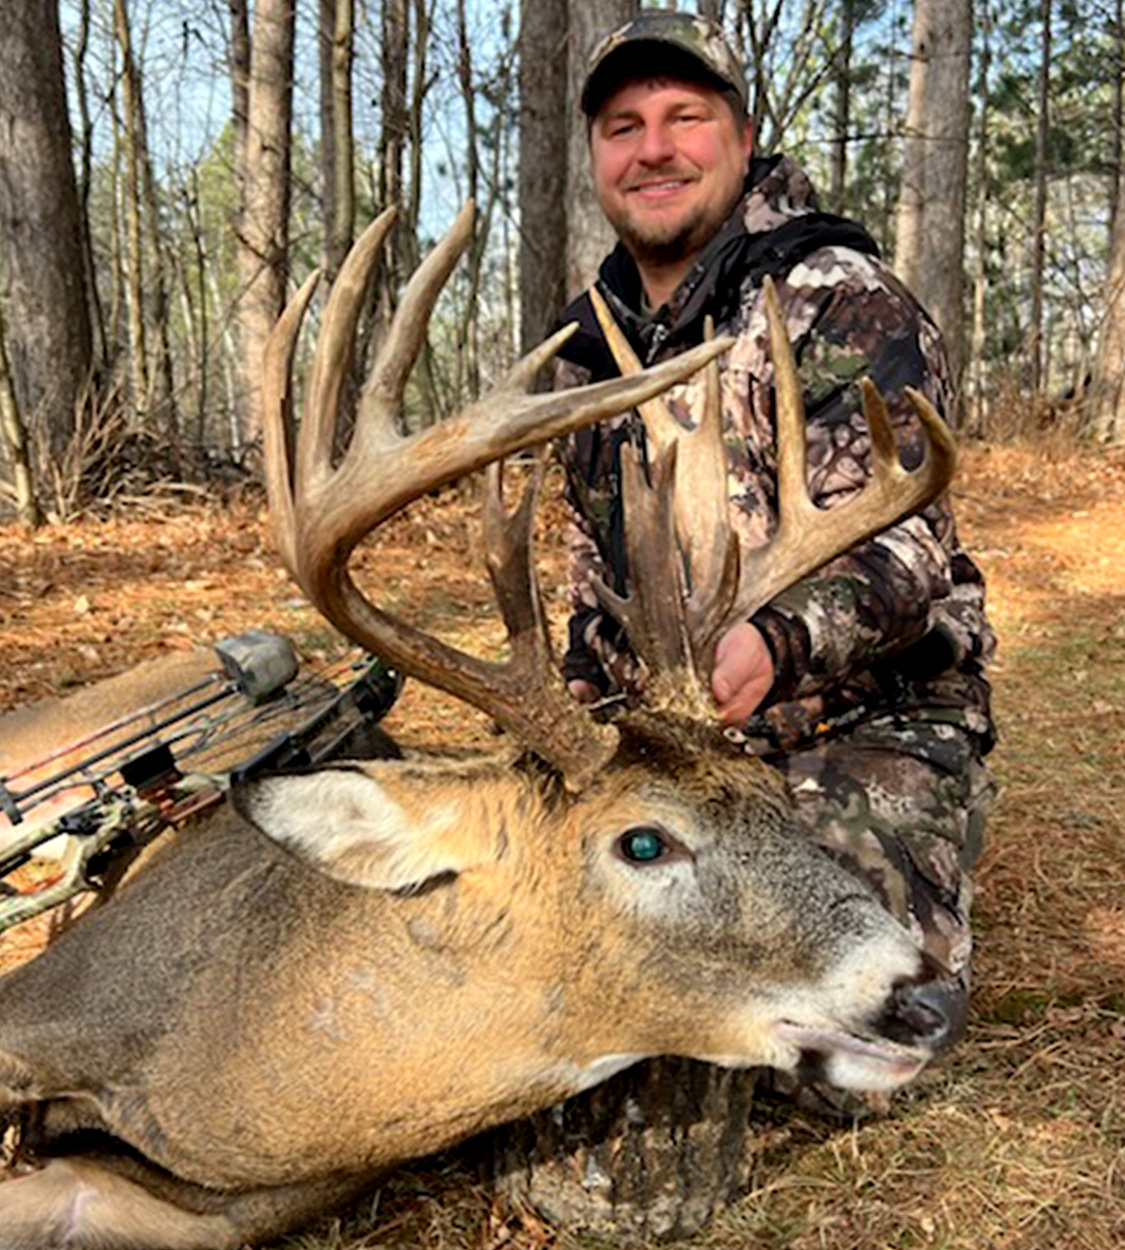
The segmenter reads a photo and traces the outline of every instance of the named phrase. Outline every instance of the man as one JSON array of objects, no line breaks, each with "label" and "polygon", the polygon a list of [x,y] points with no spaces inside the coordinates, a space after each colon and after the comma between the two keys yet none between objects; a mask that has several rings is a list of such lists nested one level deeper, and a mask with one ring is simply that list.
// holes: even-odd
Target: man
[{"label": "man", "polygon": [[[620,242],[601,267],[597,285],[645,365],[699,342],[706,316],[737,341],[722,363],[722,396],[736,524],[749,547],[766,542],[776,523],[776,446],[762,278],[773,275],[798,361],[807,416],[810,490],[817,504],[828,508],[854,494],[869,474],[868,445],[857,382],[869,375],[886,398],[906,464],[919,462],[922,434],[902,388],[919,389],[941,411],[948,408],[950,388],[945,357],[935,325],[878,259],[874,241],[856,224],[817,211],[808,177],[787,157],[754,158],[745,83],[736,59],[714,25],[691,15],[649,10],[611,35],[595,51],[583,95],[596,192]],[[730,734],[782,771],[812,835],[872,885],[939,963],[960,979],[957,1008],[963,1013],[970,950],[968,869],[976,861],[992,787],[981,759],[993,744],[988,685],[981,671],[995,644],[984,614],[982,577],[958,543],[947,499],[852,550],[803,580],[721,638],[711,679],[717,716]],[[573,437],[563,453],[578,526],[572,548],[573,615],[564,672],[575,696],[590,702],[629,688],[638,678],[626,641],[589,589],[593,573],[622,588],[623,524],[619,493],[621,445],[644,440],[638,419],[626,417]],[[581,330],[562,352],[560,386],[617,374],[585,294],[565,313]],[[683,388],[670,402],[689,402]]]}]

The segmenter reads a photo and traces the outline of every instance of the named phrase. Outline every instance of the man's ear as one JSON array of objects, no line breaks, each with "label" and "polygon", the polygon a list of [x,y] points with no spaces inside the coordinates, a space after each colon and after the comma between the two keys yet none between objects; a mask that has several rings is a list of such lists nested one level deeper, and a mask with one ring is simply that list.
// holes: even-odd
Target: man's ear
[{"label": "man's ear", "polygon": [[742,141],[742,146],[748,173],[749,162],[753,155],[754,145],[754,141],[753,122],[747,117],[743,126],[741,139]]},{"label": "man's ear", "polygon": [[469,838],[458,836],[458,822],[447,804],[404,803],[392,796],[384,784],[360,768],[329,768],[305,774],[262,778],[240,785],[231,793],[235,808],[267,837],[310,866],[334,878],[361,887],[397,891],[415,890],[434,878],[455,875],[480,860],[480,848]]}]

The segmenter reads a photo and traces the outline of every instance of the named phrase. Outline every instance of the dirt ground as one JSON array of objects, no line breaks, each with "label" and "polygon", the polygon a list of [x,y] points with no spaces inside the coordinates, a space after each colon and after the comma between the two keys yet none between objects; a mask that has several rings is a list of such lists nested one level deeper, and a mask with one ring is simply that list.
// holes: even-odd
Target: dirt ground
[{"label": "dirt ground", "polygon": [[[993,671],[1002,741],[992,760],[1002,789],[976,885],[977,956],[970,1035],[957,1053],[899,1100],[889,1118],[844,1128],[787,1111],[755,1119],[759,1152],[752,1191],[687,1245],[706,1250],[871,1250],[884,1247],[939,1247],[950,1250],[1113,1250],[1125,1244],[1125,461],[1040,445],[966,449],[955,493],[964,538],[986,572],[1001,650]],[[0,710],[47,698],[147,658],[255,626],[270,626],[293,635],[311,664],[337,654],[341,643],[307,610],[271,555],[257,504],[246,502],[221,509],[154,500],[125,517],[49,527],[32,537],[0,526]],[[479,566],[472,500],[452,494],[425,501],[362,556],[363,570],[386,602],[420,625],[466,647],[493,652],[501,645],[485,580],[467,571]],[[503,1212],[453,1163],[393,1177],[363,1210],[287,1244],[293,1250],[372,1250],[376,1247],[592,1248],[597,1244]],[[387,726],[406,742],[464,743],[488,739],[482,720],[443,697],[409,684]],[[558,554],[543,559],[547,578],[558,587]]]}]

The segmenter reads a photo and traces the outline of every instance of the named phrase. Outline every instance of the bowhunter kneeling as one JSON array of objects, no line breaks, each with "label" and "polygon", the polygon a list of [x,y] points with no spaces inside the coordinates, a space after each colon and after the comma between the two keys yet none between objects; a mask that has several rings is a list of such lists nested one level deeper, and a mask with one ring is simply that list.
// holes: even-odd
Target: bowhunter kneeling
[{"label": "bowhunter kneeling", "polygon": [[[807,425],[809,493],[817,508],[832,510],[852,498],[868,478],[875,439],[865,420],[858,382],[869,377],[884,396],[905,464],[918,464],[924,439],[909,389],[947,413],[953,394],[937,327],[882,262],[871,236],[856,223],[819,211],[808,176],[787,156],[755,157],[742,68],[718,28],[699,16],[648,10],[606,37],[593,54],[582,97],[596,193],[620,240],[592,285],[563,315],[582,329],[561,348],[557,384],[566,387],[654,364],[703,341],[707,319],[735,341],[720,359],[720,402],[726,459],[723,470],[688,492],[692,524],[706,534],[726,512],[747,553],[784,530],[775,361],[771,364],[764,279],[772,276],[795,356]],[[978,857],[993,787],[982,760],[994,741],[984,666],[994,649],[980,573],[959,543],[947,495],[770,596],[719,637],[708,675],[718,714],[730,737],[779,771],[812,838],[865,881],[959,986],[941,1009],[964,1023],[971,947],[968,873]],[[598,584],[619,592],[638,578],[625,556],[630,522],[621,502],[621,449],[655,443],[651,410],[644,425],[634,413],[576,432],[564,450],[570,496],[577,522],[572,550],[573,613],[564,671],[574,695],[590,703],[627,695],[644,682],[627,634]],[[706,386],[693,379],[663,397],[667,423],[688,428],[699,422]],[[863,1104],[805,1085],[800,1096],[816,1105],[860,1112]],[[697,554],[692,577],[707,567]]]}]

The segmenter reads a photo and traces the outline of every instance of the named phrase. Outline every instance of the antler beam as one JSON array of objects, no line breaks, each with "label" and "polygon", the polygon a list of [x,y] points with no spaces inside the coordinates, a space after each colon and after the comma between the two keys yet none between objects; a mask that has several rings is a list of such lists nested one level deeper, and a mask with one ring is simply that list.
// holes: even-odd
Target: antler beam
[{"label": "antler beam", "polygon": [[530,554],[533,502],[526,500],[511,518],[497,501],[488,526],[497,549],[492,560],[493,577],[513,646],[510,661],[495,664],[461,652],[380,609],[357,587],[348,569],[351,553],[362,538],[413,499],[510,454],[569,433],[643,403],[701,368],[729,346],[729,339],[706,344],[641,374],[557,393],[528,394],[533,379],[574,331],[568,326],[519,362],[493,392],[440,425],[404,438],[394,424],[436,300],[471,236],[473,210],[469,204],[411,280],[385,337],[362,394],[354,434],[338,465],[332,459],[342,383],[350,364],[364,293],[395,214],[388,209],[365,231],[345,260],[329,297],[309,381],[300,430],[293,439],[292,366],[297,334],[317,281],[310,278],[279,319],[266,348],[263,387],[266,474],[275,539],[286,566],[320,612],[350,638],[382,656],[402,671],[482,709],[524,744],[558,767],[571,785],[579,786],[602,766],[616,745],[616,730],[595,723],[569,696],[553,667]]},{"label": "antler beam", "polygon": [[768,546],[743,553],[738,595],[732,610],[732,621],[746,619],[805,575],[906,516],[925,508],[948,487],[956,469],[956,445],[947,425],[926,398],[911,387],[904,390],[923,428],[925,448],[921,464],[911,471],[902,466],[884,399],[870,378],[862,381],[864,410],[871,444],[872,474],[858,495],[831,509],[818,508],[809,495],[807,481],[805,415],[797,367],[774,283],[766,278],[765,293],[774,375],[777,417],[779,526]]}]

